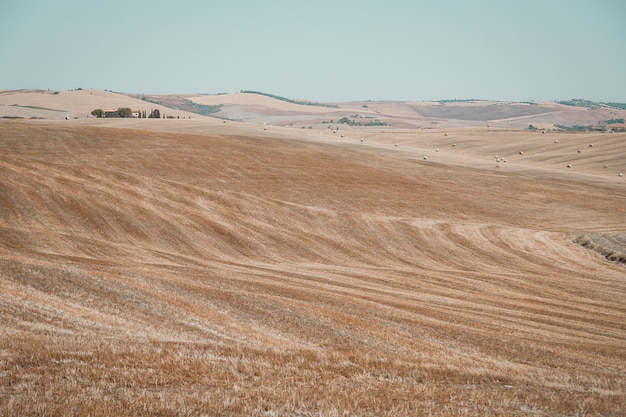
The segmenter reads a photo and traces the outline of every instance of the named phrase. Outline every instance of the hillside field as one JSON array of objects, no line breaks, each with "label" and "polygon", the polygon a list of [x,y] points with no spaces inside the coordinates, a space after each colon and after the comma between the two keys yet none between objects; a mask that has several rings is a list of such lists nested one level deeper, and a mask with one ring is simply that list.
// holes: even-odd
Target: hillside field
[{"label": "hillside field", "polygon": [[0,416],[625,416],[626,392],[626,180],[626,133],[548,133],[480,128],[414,130],[352,129],[341,133],[220,121],[195,117],[190,120],[0,120]]}]

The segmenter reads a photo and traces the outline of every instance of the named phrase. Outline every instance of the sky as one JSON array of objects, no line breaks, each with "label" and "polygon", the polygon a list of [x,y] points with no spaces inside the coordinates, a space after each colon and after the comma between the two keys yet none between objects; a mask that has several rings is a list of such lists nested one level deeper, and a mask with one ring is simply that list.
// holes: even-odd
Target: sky
[{"label": "sky", "polygon": [[75,0],[0,0],[0,89],[98,89],[141,94],[199,93],[212,94],[254,90],[290,98],[320,101],[482,99],[512,101],[547,101],[577,98],[609,102],[626,102],[626,0],[264,0],[113,0],[97,1]]}]

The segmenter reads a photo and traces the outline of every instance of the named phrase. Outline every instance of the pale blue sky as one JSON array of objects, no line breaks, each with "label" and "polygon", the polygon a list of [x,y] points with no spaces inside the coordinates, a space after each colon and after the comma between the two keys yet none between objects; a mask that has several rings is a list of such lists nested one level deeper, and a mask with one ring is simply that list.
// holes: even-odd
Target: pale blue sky
[{"label": "pale blue sky", "polygon": [[264,0],[193,0],[171,1],[149,0],[0,0],[0,89],[58,89],[89,88],[138,93],[214,93],[256,90],[287,97],[320,101],[375,100],[419,100],[469,98],[516,101],[585,98],[598,101],[626,102],[626,0],[375,0]]}]

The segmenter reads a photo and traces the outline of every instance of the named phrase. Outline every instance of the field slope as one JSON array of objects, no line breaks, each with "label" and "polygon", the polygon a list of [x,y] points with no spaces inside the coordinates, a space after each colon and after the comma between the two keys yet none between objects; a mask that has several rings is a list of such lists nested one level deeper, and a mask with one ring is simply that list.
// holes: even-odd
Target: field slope
[{"label": "field slope", "polygon": [[316,140],[295,130],[249,130],[214,126],[200,134],[46,122],[0,121],[0,415],[237,416],[593,415],[622,416],[626,395],[626,266],[581,245],[583,241],[620,243],[626,227],[626,186],[623,178],[547,168],[545,153],[516,168],[484,168],[479,149],[493,154],[494,144],[459,141],[456,150],[465,154],[424,160],[420,152],[386,146]]}]

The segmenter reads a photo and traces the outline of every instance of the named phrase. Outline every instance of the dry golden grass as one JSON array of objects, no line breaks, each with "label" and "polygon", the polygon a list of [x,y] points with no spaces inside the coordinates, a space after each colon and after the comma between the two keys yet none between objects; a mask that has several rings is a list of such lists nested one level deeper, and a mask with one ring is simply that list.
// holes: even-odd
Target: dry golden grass
[{"label": "dry golden grass", "polygon": [[[514,155],[523,142],[516,132],[468,133],[368,133],[364,146],[352,138],[337,139],[291,130],[254,132],[253,127],[221,127],[199,134],[94,127],[53,123],[2,121],[0,129],[0,415],[233,416],[375,416],[460,415],[623,416],[626,399],[626,267],[580,245],[582,236],[603,237],[618,246],[626,217],[626,180],[595,170],[601,161],[590,153],[575,156],[577,172],[550,165],[567,153],[555,147],[540,148],[539,136],[528,138],[526,155],[494,171],[491,154]],[[592,151],[612,158],[612,170],[624,163],[625,154],[610,156],[624,136],[597,137]],[[587,143],[589,136],[569,135],[568,140]],[[421,160],[425,148],[433,158]],[[398,150],[388,145],[400,140]]]}]

